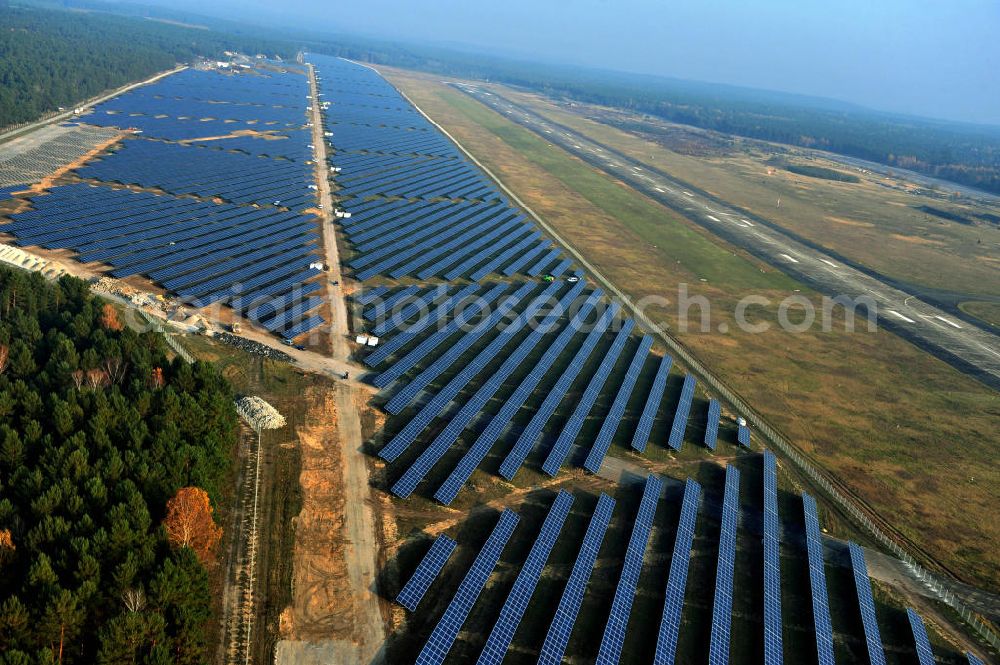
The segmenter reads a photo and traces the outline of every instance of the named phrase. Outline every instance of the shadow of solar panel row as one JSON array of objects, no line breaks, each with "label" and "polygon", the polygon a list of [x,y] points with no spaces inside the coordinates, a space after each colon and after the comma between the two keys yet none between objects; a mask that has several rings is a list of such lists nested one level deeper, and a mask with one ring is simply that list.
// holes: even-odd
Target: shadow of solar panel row
[{"label": "shadow of solar panel row", "polygon": [[404,326],[412,319],[417,316],[427,316],[437,301],[446,297],[449,291],[449,285],[439,285],[428,290],[419,296],[408,300],[402,307],[395,307],[387,310],[387,314],[372,328],[372,332],[380,337],[395,331]]},{"label": "shadow of solar panel row", "polygon": [[626,551],[623,567],[615,592],[596,660],[597,665],[615,665],[619,661],[641,570],[645,552],[649,539],[658,501],[663,489],[662,480],[651,473],[647,478],[642,497]]},{"label": "shadow of solar panel row", "polygon": [[674,450],[678,450],[682,447],[693,400],[696,381],[693,375],[687,374],[684,379],[681,393],[677,407],[675,411],[668,440],[668,446]]},{"label": "shadow of solar panel row", "polygon": [[612,303],[603,313],[586,337],[584,342],[574,355],[570,363],[564,370],[535,413],[500,466],[499,473],[506,480],[511,481],[535,445],[544,428],[566,395],[570,387],[583,368],[594,349],[613,322],[619,310],[617,303]]},{"label": "shadow of solar panel row", "polygon": [[783,644],[781,606],[781,590],[779,517],[778,513],[777,494],[776,457],[769,451],[765,451],[763,461],[763,553],[764,625],[764,665],[780,665],[783,661]]},{"label": "shadow of solar panel row", "polygon": [[692,479],[688,478],[685,483],[682,505],[669,570],[664,607],[658,634],[653,661],[654,665],[672,665],[675,661],[691,553],[695,529],[695,525],[701,498],[701,486]]},{"label": "shadow of solar panel row", "polygon": [[589,313],[594,310],[604,292],[598,289],[592,292],[579,307],[570,323],[562,329],[557,337],[499,410],[490,420],[471,447],[468,449],[435,496],[437,500],[446,505],[450,504],[457,492],[487,456],[513,418],[536,388],[559,356],[563,354],[569,341],[579,330]]},{"label": "shadow of solar panel row", "polygon": [[320,304],[316,298],[301,300],[314,291],[303,292],[303,283],[321,273],[318,269],[306,270],[317,258],[315,219],[293,213],[196,201],[146,193],[77,184],[52,188],[47,195],[32,197],[33,210],[15,216],[8,228],[17,235],[17,243],[78,250],[80,261],[101,261],[112,266],[115,277],[137,274],[148,275],[179,295],[196,297],[192,304],[203,306],[223,299],[244,312],[254,303],[259,307],[264,299],[274,299],[276,303],[253,319],[274,332],[293,327],[307,312]]},{"label": "shadow of solar panel row", "polygon": [[315,204],[315,195],[310,193],[311,173],[308,165],[201,148],[137,139],[125,141],[120,149],[76,170],[79,177],[156,188],[175,194],[193,194],[205,197],[217,197],[236,203],[275,203],[291,208]]},{"label": "shadow of solar panel row", "polygon": [[886,659],[880,634],[870,580],[867,571],[867,567],[862,547],[851,541],[849,548],[856,593],[859,605],[861,618],[870,665],[886,665]]},{"label": "shadow of solar panel row", "polygon": [[511,511],[505,509],[482,549],[474,561],[444,613],[436,625],[426,643],[416,658],[416,665],[438,665],[444,661],[476,601],[486,584],[519,520],[518,516]]},{"label": "shadow of solar panel row", "polygon": [[[466,286],[431,310],[428,315],[380,344],[378,348],[364,357],[363,362],[370,367],[374,367],[380,364],[419,337],[420,333],[447,317],[459,304],[463,305],[462,311],[475,293],[480,290],[480,285],[474,283]],[[494,300],[507,289],[507,285],[495,285],[485,293],[477,298],[482,301],[480,307],[486,304],[487,299]],[[407,371],[403,370],[388,381],[387,385]]]},{"label": "shadow of solar panel row", "polygon": [[[708,665],[728,665],[731,634],[736,542],[739,517],[739,496],[740,474],[739,469],[730,463],[726,468],[725,484],[713,606],[712,622],[710,636]],[[828,665],[821,661],[820,665]]]},{"label": "shadow of solar panel row", "polygon": [[524,613],[537,585],[552,549],[557,540],[574,501],[573,495],[561,489],[553,502],[546,517],[508,596],[500,610],[499,616],[488,637],[476,665],[500,665],[513,640],[514,634],[523,617]]},{"label": "shadow of solar panel row", "polygon": [[715,399],[711,399],[709,402],[707,415],[706,428],[703,441],[705,446],[709,449],[714,451],[716,447],[721,414],[721,404]]},{"label": "shadow of solar panel row", "polygon": [[602,492],[590,521],[569,577],[565,586],[539,655],[538,665],[557,665],[561,663],[581,605],[614,509],[615,500]]},{"label": "shadow of solar panel row", "polygon": [[642,452],[646,450],[656,415],[659,409],[666,386],[668,375],[673,362],[671,356],[665,354],[661,359],[648,395],[632,438],[631,447],[635,450]]},{"label": "shadow of solar panel row", "polygon": [[412,575],[396,597],[396,601],[409,610],[414,612],[430,585],[435,580],[457,546],[456,542],[447,536],[441,535],[436,538]]},{"label": "shadow of solar panel row", "polygon": [[[503,384],[534,350],[545,335],[551,333],[562,312],[567,311],[582,291],[582,281],[564,294],[553,308],[556,313],[547,314],[540,322],[505,360],[497,370],[489,375],[472,396],[460,409],[424,452],[431,463],[421,470],[425,473],[455,444],[462,433],[483,410]],[[435,493],[435,499],[444,504],[450,504],[475,469],[470,458],[467,462],[456,467]],[[530,308],[522,316],[526,324],[539,312]],[[543,302],[542,306],[551,306],[551,295],[542,295],[549,302]]]},{"label": "shadow of solar panel row", "polygon": [[[474,377],[484,370],[527,324],[543,306],[548,306],[558,284],[552,284],[538,296],[504,328],[428,402],[387,446],[393,452],[401,447],[408,447],[420,432],[428,426]],[[455,442],[459,436],[499,387],[502,382],[536,345],[542,334],[537,334],[531,333],[461,408],[392,487],[393,493],[401,497],[408,496],[431,468]],[[490,328],[495,327],[497,322],[491,322]]]},{"label": "shadow of solar panel row", "polygon": [[[432,365],[423,371],[429,373],[440,372],[477,339],[484,334],[508,312],[512,310],[522,298],[535,287],[531,284],[523,284],[514,293],[507,296],[494,308],[493,303],[508,289],[509,284],[501,283],[494,286],[463,308],[459,315],[422,341],[378,375],[371,380],[376,387],[384,388],[414,367],[430,353],[458,332],[462,330],[482,312],[489,312],[486,317],[479,321],[450,346],[447,351],[435,360],[436,365]],[[372,366],[388,357],[386,346],[365,358],[365,363]],[[457,345],[461,345],[458,353],[451,353]],[[414,381],[421,380],[419,376]]]},{"label": "shadow of solar panel row", "polygon": [[653,343],[653,338],[646,334],[641,340],[639,346],[634,354],[622,383],[619,387],[613,402],[589,451],[583,467],[592,473],[598,473],[618,428],[637,380],[651,348]]},{"label": "shadow of solar panel row", "polygon": [[563,464],[586,419],[600,394],[625,345],[628,341],[635,324],[632,319],[627,319],[618,332],[615,339],[587,386],[569,419],[565,424],[542,466],[543,471],[550,476],[555,476]]}]

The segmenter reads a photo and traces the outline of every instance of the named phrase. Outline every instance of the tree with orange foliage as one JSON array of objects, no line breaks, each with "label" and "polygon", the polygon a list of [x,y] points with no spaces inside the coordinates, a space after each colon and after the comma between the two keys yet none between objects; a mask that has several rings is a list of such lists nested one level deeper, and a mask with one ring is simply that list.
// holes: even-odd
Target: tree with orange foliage
[{"label": "tree with orange foliage", "polygon": [[9,347],[6,345],[0,344],[0,375],[2,375],[6,369],[8,364],[9,354]]},{"label": "tree with orange foliage", "polygon": [[16,549],[10,529],[2,529],[0,532],[0,565],[2,565],[13,559]]},{"label": "tree with orange foliage", "polygon": [[100,322],[101,326],[108,330],[117,331],[121,331],[124,327],[119,319],[117,311],[111,303],[105,303],[102,308]]},{"label": "tree with orange foliage", "polygon": [[167,502],[167,515],[163,523],[170,541],[174,546],[191,548],[202,563],[207,564],[213,561],[216,549],[222,537],[222,530],[213,520],[213,512],[208,495],[204,490],[196,487],[185,487],[178,490],[177,494]]}]

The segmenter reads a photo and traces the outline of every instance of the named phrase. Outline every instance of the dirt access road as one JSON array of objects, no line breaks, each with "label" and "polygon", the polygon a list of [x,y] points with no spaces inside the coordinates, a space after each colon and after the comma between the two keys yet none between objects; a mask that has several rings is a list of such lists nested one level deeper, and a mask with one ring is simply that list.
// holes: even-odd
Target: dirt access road
[{"label": "dirt access road", "polygon": [[[278,644],[275,656],[276,665],[312,665],[316,663],[357,663],[366,665],[381,661],[381,648],[385,638],[384,622],[375,588],[378,569],[378,547],[373,499],[368,480],[368,462],[362,451],[363,441],[359,407],[368,398],[368,391],[350,382],[342,382],[334,390],[331,418],[336,418],[336,435],[330,445],[337,445],[342,476],[343,512],[340,539],[347,546],[343,556],[353,619],[348,635],[332,627],[341,625],[345,609],[339,602],[317,605],[310,574],[316,567],[310,564],[310,570],[296,570],[293,614],[308,615],[312,626],[321,625],[328,619],[332,634],[321,638],[303,625],[301,632],[293,625],[287,638]],[[348,311],[342,288],[332,283],[342,281],[332,213],[334,209],[328,178],[328,164],[320,112],[321,99],[316,83],[314,70],[310,65],[309,73],[312,102],[313,140],[320,200],[323,206],[322,217],[326,261],[329,266],[327,292],[333,318],[331,325],[332,359],[335,363],[348,363],[351,350],[348,343]],[[295,562],[314,560],[316,553],[299,551],[300,542],[297,538]],[[304,505],[310,504],[309,486],[303,485]],[[327,579],[329,570],[320,570]]]}]

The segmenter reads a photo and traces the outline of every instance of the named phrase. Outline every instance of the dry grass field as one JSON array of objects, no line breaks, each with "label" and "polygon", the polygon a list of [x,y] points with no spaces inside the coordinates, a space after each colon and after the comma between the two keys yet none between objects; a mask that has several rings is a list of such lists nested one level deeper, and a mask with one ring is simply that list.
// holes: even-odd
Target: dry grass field
[{"label": "dry grass field", "polygon": [[[676,302],[678,284],[687,284],[691,295],[703,295],[711,301],[712,332],[679,331],[676,306],[649,309],[649,317],[666,325],[677,338],[755,406],[804,451],[846,483],[855,494],[892,522],[913,542],[966,580],[998,586],[1000,524],[992,516],[999,473],[992,462],[1000,416],[1000,396],[888,332],[844,332],[838,317],[831,332],[785,333],[775,327],[760,335],[741,332],[734,324],[734,304],[746,295],[761,295],[775,302],[797,292],[816,301],[817,294],[576,159],[431,77],[386,69],[389,78],[464,145],[614,283],[636,300],[649,295],[664,295]],[[703,178],[696,159],[686,158],[693,166],[678,175],[713,191],[723,189]],[[955,288],[992,290],[980,272],[956,278]],[[775,323],[777,312],[772,308],[751,308],[753,320]],[[861,223],[857,210],[831,209],[828,215]],[[720,322],[729,325],[727,335],[716,332]],[[836,229],[860,227],[830,222]],[[796,186],[788,173],[788,188]]]}]

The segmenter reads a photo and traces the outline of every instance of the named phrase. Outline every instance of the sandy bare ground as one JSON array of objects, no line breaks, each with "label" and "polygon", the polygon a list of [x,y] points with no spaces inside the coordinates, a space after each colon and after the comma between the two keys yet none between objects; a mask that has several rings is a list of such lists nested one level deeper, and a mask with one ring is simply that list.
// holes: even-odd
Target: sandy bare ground
[{"label": "sandy bare ground", "polygon": [[[367,460],[362,450],[363,439],[358,405],[369,393],[348,381],[337,386],[325,402],[326,418],[337,425],[320,447],[303,438],[303,516],[297,528],[311,531],[318,525],[313,538],[302,540],[296,534],[294,603],[286,637],[276,647],[275,662],[279,665],[346,664],[379,662],[386,631],[375,587],[378,570],[378,547],[373,499],[368,480]],[[313,101],[313,141],[316,148],[317,179],[323,204],[323,236],[329,270],[327,292],[332,314],[331,329],[332,361],[347,364],[349,356],[347,307],[342,290],[331,283],[342,279],[331,214],[333,204],[326,172],[327,162],[319,111],[320,100],[311,69],[310,79]],[[307,466],[306,455],[319,449],[326,459],[337,458],[339,469]],[[339,501],[324,495],[328,484],[324,477],[336,488]],[[316,501],[329,516],[306,511]],[[327,534],[325,543],[321,536],[323,531]]]}]

